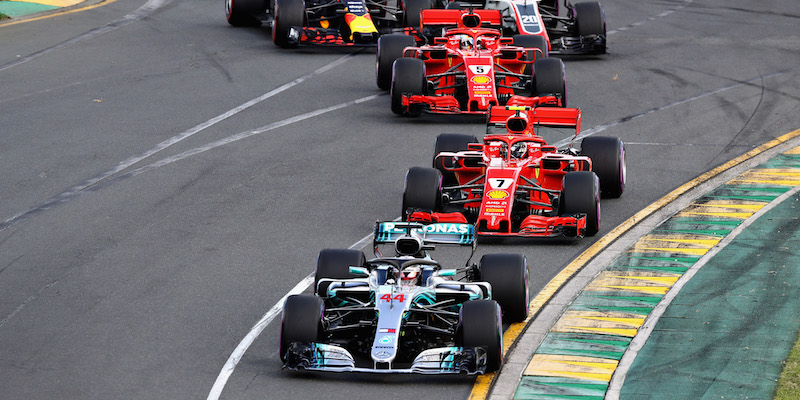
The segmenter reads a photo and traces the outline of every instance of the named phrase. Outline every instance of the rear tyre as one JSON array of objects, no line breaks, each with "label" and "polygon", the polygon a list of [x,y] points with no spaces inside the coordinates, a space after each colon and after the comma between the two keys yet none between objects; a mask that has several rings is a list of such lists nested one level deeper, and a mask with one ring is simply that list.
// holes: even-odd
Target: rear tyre
[{"label": "rear tyre", "polygon": [[403,220],[407,220],[406,212],[409,208],[416,209],[423,209],[433,211],[437,211],[440,207],[442,191],[442,175],[438,170],[431,168],[417,167],[413,167],[406,173],[401,216]]},{"label": "rear tyre", "polygon": [[448,133],[444,133],[437,136],[434,146],[433,163],[433,167],[441,172],[443,179],[443,186],[454,186],[458,185],[458,181],[455,172],[449,171],[445,168],[445,164],[452,163],[452,157],[442,158],[437,159],[436,156],[443,152],[457,152],[467,150],[469,143],[478,143],[478,140],[474,135],[469,135]]},{"label": "rear tyre", "polygon": [[400,115],[418,116],[421,111],[412,105],[406,111],[402,104],[402,94],[415,95],[425,95],[427,84],[425,66],[422,60],[415,58],[400,58],[394,62],[391,87],[390,91],[391,103],[391,108],[394,113]]},{"label": "rear tyre", "polygon": [[428,9],[433,8],[433,4],[431,0],[404,0],[403,5],[404,9],[403,26],[421,29],[421,11],[424,9]]},{"label": "rear tyre", "polygon": [[390,90],[392,79],[392,70],[394,61],[403,56],[403,50],[407,47],[411,47],[416,45],[414,38],[408,35],[393,34],[379,37],[377,44],[376,66],[377,74],[377,84],[380,89],[385,90]]},{"label": "rear tyre", "polygon": [[304,0],[275,0],[274,18],[272,31],[273,37],[273,42],[278,46],[284,48],[290,48],[297,47],[298,43],[289,39],[289,35],[291,27],[300,27],[304,25],[305,17],[305,4]]},{"label": "rear tyre", "polygon": [[601,196],[605,198],[619,198],[624,191],[626,182],[627,174],[625,155],[624,144],[619,138],[613,137],[600,137],[593,136],[583,139],[581,147],[581,154],[589,157],[592,161],[592,171],[599,177]]},{"label": "rear tyre", "polygon": [[290,295],[284,304],[281,321],[279,348],[279,354],[282,362],[286,362],[286,354],[289,347],[292,342],[312,343],[320,340],[323,332],[322,321],[324,310],[324,304],[321,298],[311,295],[301,295]]},{"label": "rear tyre", "polygon": [[246,26],[257,26],[261,24],[260,20],[254,16],[257,14],[262,13],[268,9],[265,0],[225,0],[225,7],[226,19],[230,25],[239,27]]},{"label": "rear tyre", "polygon": [[529,295],[528,285],[529,271],[526,256],[519,254],[486,254],[481,259],[479,265],[481,280],[490,283],[492,287],[492,299],[498,302],[501,308],[504,321],[513,323],[523,321],[528,317]]},{"label": "rear tyre", "polygon": [[[606,24],[604,11],[601,5],[596,2],[584,2],[580,3],[576,3],[571,10],[572,15],[575,21],[575,24],[578,35],[582,37],[592,35],[598,35],[602,37],[606,37]],[[606,54],[606,47],[604,46],[593,53],[597,54]]]},{"label": "rear tyre", "polygon": [[362,266],[367,262],[364,254],[361,250],[343,249],[322,249],[318,255],[314,281],[314,291],[318,296],[327,297],[327,284],[322,287],[318,287],[319,280],[327,278],[336,279],[349,279],[355,276],[349,272],[349,266]]},{"label": "rear tyre", "polygon": [[456,345],[464,348],[483,347],[487,350],[486,372],[498,371],[502,365],[503,352],[502,347],[502,332],[500,308],[497,302],[493,300],[472,300],[462,304],[459,315],[459,324],[457,328]]},{"label": "rear tyre", "polygon": [[559,202],[559,215],[569,214],[586,213],[586,225],[585,236],[593,236],[598,232],[600,219],[599,192],[599,184],[597,176],[594,172],[588,171],[573,171],[566,174],[563,180],[563,186]]},{"label": "rear tyre", "polygon": [[534,69],[532,79],[532,96],[553,95],[561,98],[562,107],[567,107],[567,102],[566,83],[564,63],[560,58],[549,58],[537,59],[534,63]]},{"label": "rear tyre", "polygon": [[[512,38],[514,46],[529,48],[537,48],[541,50],[541,53],[534,51],[530,51],[526,52],[526,60],[536,60],[548,57],[549,53],[546,39],[542,36],[534,35],[514,35]],[[526,75],[530,75],[532,70],[532,64],[526,64],[522,73]]]}]

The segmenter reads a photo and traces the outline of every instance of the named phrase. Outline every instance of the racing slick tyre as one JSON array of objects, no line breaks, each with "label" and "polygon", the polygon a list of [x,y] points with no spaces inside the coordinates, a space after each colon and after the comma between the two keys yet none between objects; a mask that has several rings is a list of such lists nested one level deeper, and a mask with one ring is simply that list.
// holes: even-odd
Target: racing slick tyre
[{"label": "racing slick tyre", "polygon": [[600,211],[599,198],[600,200],[598,176],[593,172],[589,171],[572,171],[564,175],[562,190],[559,202],[559,215],[585,213],[586,215],[586,221],[585,236],[593,236],[599,231]]},{"label": "racing slick tyre", "polygon": [[502,365],[503,352],[502,345],[501,309],[495,300],[472,300],[462,304],[459,313],[459,324],[457,328],[456,345],[466,348],[475,347],[484,347],[487,353],[486,368],[487,373],[499,370]]},{"label": "racing slick tyre", "polygon": [[[547,41],[543,36],[533,35],[514,35],[512,38],[512,45],[527,48],[537,48],[541,50],[541,54],[534,51],[530,51],[526,52],[526,60],[540,59],[549,56]],[[530,75],[532,70],[532,64],[526,64],[522,73],[526,75]]]},{"label": "racing slick tyre", "polygon": [[385,90],[389,90],[392,82],[392,71],[394,61],[403,56],[403,50],[407,47],[411,47],[416,45],[416,41],[412,36],[397,34],[379,36],[377,44],[376,62],[377,78],[377,84],[380,89]]},{"label": "racing slick tyre", "polygon": [[314,280],[314,293],[319,296],[323,297],[327,297],[327,284],[322,287],[318,287],[319,280],[327,278],[336,279],[349,279],[355,276],[349,272],[349,266],[362,266],[367,262],[364,254],[361,250],[343,249],[322,249],[318,255]]},{"label": "racing slick tyre", "polygon": [[613,137],[600,137],[593,136],[583,139],[581,146],[581,154],[589,157],[592,161],[592,170],[598,176],[600,184],[600,193],[603,198],[619,198],[624,191],[627,173],[626,166],[624,144],[619,138]]},{"label": "racing slick tyre", "polygon": [[[574,19],[577,32],[579,36],[583,37],[593,35],[606,36],[606,24],[604,11],[601,5],[597,2],[584,2],[574,4],[570,11]],[[593,52],[596,54],[606,54],[606,49],[604,45],[600,50]]]},{"label": "racing slick tyre", "polygon": [[260,20],[254,16],[267,10],[267,5],[265,0],[225,0],[225,7],[226,19],[230,25],[239,27],[244,26],[257,26],[261,24]]},{"label": "racing slick tyre", "polygon": [[561,106],[566,108],[567,104],[566,83],[564,62],[560,59],[547,57],[549,58],[537,59],[534,63],[531,89],[532,89],[531,96],[554,95],[561,98]]},{"label": "racing slick tyre", "polygon": [[309,343],[318,341],[321,337],[323,331],[322,322],[324,310],[324,304],[322,299],[313,295],[301,294],[289,296],[284,304],[281,321],[279,348],[279,353],[281,361],[286,362],[287,351],[292,342],[298,342]]},{"label": "racing slick tyre", "polygon": [[437,155],[443,152],[457,152],[467,150],[469,143],[478,143],[478,139],[474,135],[469,135],[449,133],[444,133],[437,136],[434,146],[433,161],[433,167],[441,172],[443,181],[443,186],[456,186],[458,183],[455,173],[446,169],[445,165],[452,162],[452,157],[442,158],[437,159]]},{"label": "racing slick tyre", "polygon": [[431,0],[403,0],[404,15],[403,18],[403,26],[421,29],[421,11],[424,9],[428,9],[433,8],[433,4]]},{"label": "racing slick tyre", "polygon": [[394,61],[391,87],[390,91],[391,103],[391,108],[394,113],[398,115],[417,116],[421,113],[418,106],[410,105],[406,111],[402,104],[402,94],[417,95],[422,95],[426,94],[427,82],[424,62],[416,58],[400,58]]},{"label": "racing slick tyre", "polygon": [[519,254],[485,254],[479,262],[480,280],[490,283],[492,288],[492,298],[499,303],[504,320],[511,323],[524,321],[528,317],[529,295],[528,283],[529,271],[526,256]]},{"label": "racing slick tyre", "polygon": [[297,40],[289,39],[290,27],[300,27],[304,26],[305,16],[305,0],[275,0],[274,11],[274,17],[272,29],[273,42],[278,46],[284,48],[292,48],[298,46]]},{"label": "racing slick tyre", "polygon": [[413,167],[408,170],[405,180],[401,217],[403,221],[407,221],[407,211],[410,209],[421,209],[433,211],[437,211],[440,207],[442,192],[442,176],[440,172],[433,168]]}]

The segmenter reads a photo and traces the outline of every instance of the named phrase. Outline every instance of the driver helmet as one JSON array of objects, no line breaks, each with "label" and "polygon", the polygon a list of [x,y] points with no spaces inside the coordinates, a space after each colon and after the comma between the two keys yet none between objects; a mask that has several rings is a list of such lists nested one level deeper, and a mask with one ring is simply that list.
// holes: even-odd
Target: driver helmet
[{"label": "driver helmet", "polygon": [[460,48],[463,50],[473,50],[474,48],[474,41],[472,37],[468,35],[460,35]]},{"label": "driver helmet", "polygon": [[400,274],[400,284],[404,286],[413,286],[418,285],[421,277],[421,268],[418,266],[410,266],[403,269]]},{"label": "driver helmet", "polygon": [[527,144],[524,142],[517,142],[511,145],[510,154],[511,158],[520,158],[524,157],[527,153]]}]

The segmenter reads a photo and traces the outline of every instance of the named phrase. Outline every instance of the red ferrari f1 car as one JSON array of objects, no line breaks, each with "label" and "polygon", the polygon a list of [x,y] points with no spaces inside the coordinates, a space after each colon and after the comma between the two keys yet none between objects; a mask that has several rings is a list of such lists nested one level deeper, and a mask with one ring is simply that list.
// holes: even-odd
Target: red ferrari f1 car
[{"label": "red ferrari f1 car", "polygon": [[402,214],[405,221],[474,222],[478,235],[540,237],[564,236],[571,237],[593,236],[598,232],[600,221],[599,197],[618,198],[624,191],[626,176],[624,143],[616,137],[588,137],[582,140],[580,152],[570,145],[562,151],[545,140],[557,131],[573,133],[572,141],[580,131],[581,112],[577,108],[508,106],[492,108],[488,118],[488,130],[481,144],[473,135],[443,134],[436,139],[433,168],[413,167],[406,174]]},{"label": "red ferrari f1 car", "polygon": [[286,48],[296,47],[300,44],[336,45],[374,45],[380,34],[403,30],[408,27],[420,27],[420,10],[432,7],[431,0],[229,0],[225,1],[226,20],[233,26],[256,26],[264,22],[271,22],[273,41],[278,46]]},{"label": "red ferrari f1 car", "polygon": [[397,114],[414,116],[422,112],[453,114],[486,114],[490,107],[510,103],[534,106],[542,101],[533,97],[549,95],[555,106],[566,106],[566,91],[564,65],[560,59],[542,57],[547,50],[547,43],[542,36],[518,35],[510,38],[502,37],[499,28],[502,16],[499,10],[481,10],[427,9],[422,11],[422,29],[430,31],[437,27],[456,26],[451,29],[442,29],[443,35],[433,38],[433,45],[416,46],[412,37],[401,35],[389,35],[379,38],[377,57],[377,83],[381,89],[390,89],[392,111]]}]

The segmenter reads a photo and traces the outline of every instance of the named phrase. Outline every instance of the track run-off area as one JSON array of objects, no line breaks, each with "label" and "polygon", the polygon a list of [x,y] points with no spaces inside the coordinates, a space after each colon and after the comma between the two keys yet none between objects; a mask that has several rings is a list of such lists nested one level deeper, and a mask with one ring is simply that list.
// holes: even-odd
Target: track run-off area
[{"label": "track run-off area", "polygon": [[[692,320],[671,313],[662,299],[681,296],[737,239],[733,235],[744,220],[767,236],[779,226],[758,226],[793,200],[790,166],[771,161],[780,151],[793,158],[791,134],[800,126],[799,43],[795,28],[800,6],[778,1],[603,1],[609,29],[609,54],[599,57],[565,57],[570,105],[582,108],[584,135],[617,135],[627,143],[629,183],[622,198],[602,202],[602,226],[598,236],[579,240],[511,240],[479,244],[479,253],[520,252],[529,259],[536,317],[526,328],[511,326],[505,345],[516,348],[498,377],[444,377],[301,374],[281,370],[277,354],[277,323],[281,301],[289,293],[306,291],[317,253],[322,247],[364,248],[375,219],[391,220],[399,216],[403,174],[411,166],[429,164],[434,137],[441,132],[480,133],[483,119],[429,116],[409,120],[391,115],[388,97],[374,86],[374,49],[275,48],[267,27],[236,29],[225,23],[222,1],[118,0],[25,22],[0,22],[0,75],[3,135],[0,145],[0,291],[0,398],[289,398],[312,397],[366,399],[378,395],[429,398],[533,396],[544,388],[575,396],[641,396],[635,386],[679,367],[667,364],[651,373],[642,362],[660,357],[646,343],[669,343],[653,337],[661,331],[651,311],[678,325]],[[563,326],[589,328],[604,337],[568,337]],[[784,181],[753,193],[743,191],[752,179]],[[553,373],[553,364],[571,364],[594,369]],[[587,359],[605,351],[604,361],[616,357],[613,370]],[[613,295],[598,287],[650,287]],[[712,184],[712,176],[763,170]],[[729,256],[725,265],[738,267],[753,256]],[[681,346],[696,360],[716,343],[707,343],[702,352]],[[586,295],[600,295],[606,303],[589,306]],[[728,293],[719,278],[713,293]],[[555,316],[575,318],[559,325]],[[723,313],[700,322],[724,320]],[[658,391],[674,391],[665,381]]]}]

